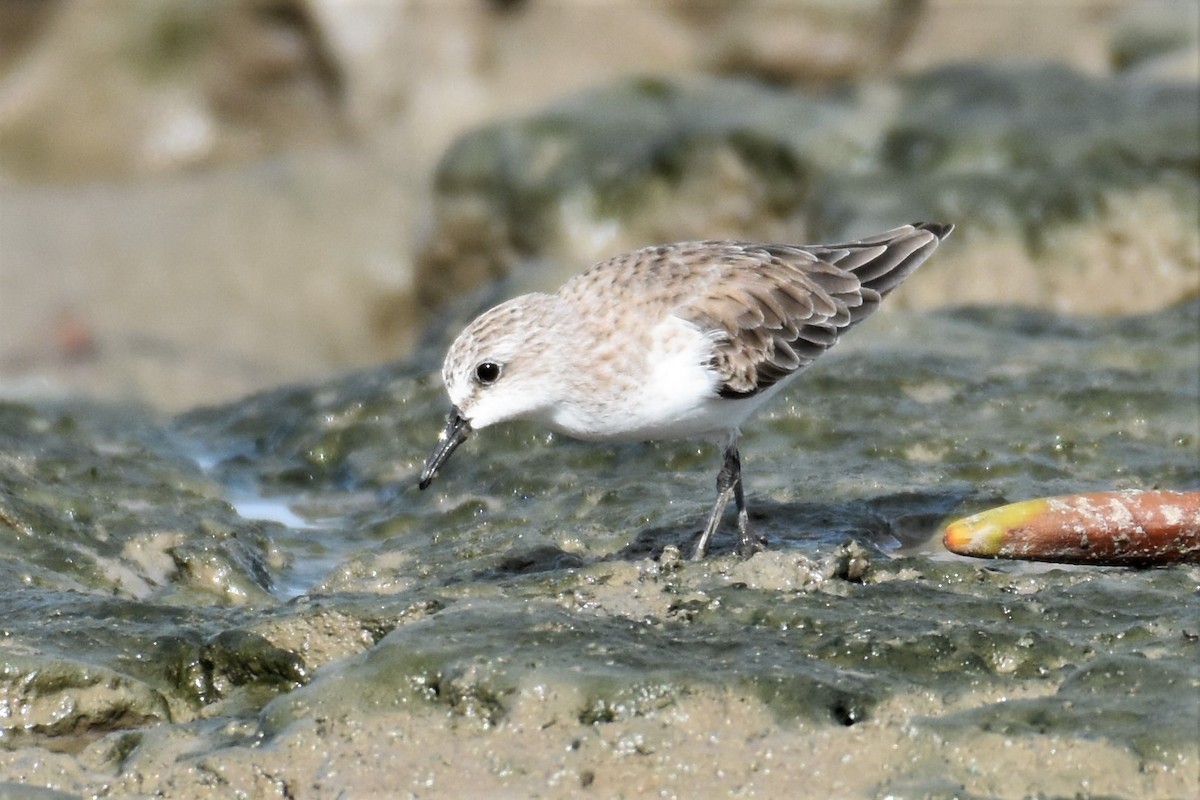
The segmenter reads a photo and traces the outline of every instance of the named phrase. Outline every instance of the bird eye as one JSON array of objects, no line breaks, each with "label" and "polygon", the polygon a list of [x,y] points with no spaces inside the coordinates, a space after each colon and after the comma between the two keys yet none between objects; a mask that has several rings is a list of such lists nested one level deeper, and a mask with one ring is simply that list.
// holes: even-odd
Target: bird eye
[{"label": "bird eye", "polygon": [[477,365],[474,372],[475,378],[479,384],[487,386],[496,382],[500,376],[501,372],[501,368],[499,364],[489,361],[484,361]]}]

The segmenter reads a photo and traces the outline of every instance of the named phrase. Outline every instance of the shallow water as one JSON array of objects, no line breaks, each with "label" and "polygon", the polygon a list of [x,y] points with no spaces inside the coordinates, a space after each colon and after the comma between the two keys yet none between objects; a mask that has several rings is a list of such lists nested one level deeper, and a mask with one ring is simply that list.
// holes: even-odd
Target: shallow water
[{"label": "shallow water", "polygon": [[[1096,741],[1186,788],[1195,786],[1200,716],[1200,574],[1194,565],[1143,571],[973,561],[946,554],[937,537],[941,521],[998,503],[1041,495],[1110,488],[1200,489],[1200,301],[1142,317],[1093,319],[996,308],[872,318],[745,428],[742,451],[752,521],[771,548],[745,562],[734,557],[732,524],[719,534],[708,561],[685,563],[712,499],[718,451],[693,443],[603,446],[572,442],[523,424],[482,431],[456,453],[428,492],[417,492],[414,479],[447,407],[433,364],[388,367],[309,387],[287,388],[161,423],[138,411],[48,402],[1,405],[0,552],[4,702],[11,702],[0,736],[14,754],[56,743],[83,759],[79,786],[145,781],[193,763],[166,744],[184,735],[209,762],[235,761],[325,719],[388,720],[448,716],[476,731],[552,730],[567,738],[695,710],[700,698],[724,692],[765,709],[779,729],[888,725],[900,702],[910,743],[978,740],[996,734],[1037,747]],[[1004,767],[941,765],[969,788],[981,773],[1005,786]],[[86,688],[93,700],[65,716],[54,703]],[[944,778],[916,769],[909,782]]]}]

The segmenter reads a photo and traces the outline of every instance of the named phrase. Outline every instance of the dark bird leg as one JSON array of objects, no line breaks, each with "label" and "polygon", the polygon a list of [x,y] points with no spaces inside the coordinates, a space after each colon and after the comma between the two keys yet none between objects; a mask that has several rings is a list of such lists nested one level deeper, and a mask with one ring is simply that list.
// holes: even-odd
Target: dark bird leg
[{"label": "dark bird leg", "polygon": [[705,556],[710,542],[719,524],[725,508],[730,498],[734,499],[738,514],[739,545],[738,553],[743,556],[748,556],[762,549],[763,541],[751,533],[744,498],[741,476],[740,458],[736,444],[736,436],[732,436],[724,451],[723,464],[716,481],[717,499],[706,526],[696,546],[692,559],[699,560]]},{"label": "dark bird leg", "polygon": [[[733,484],[735,504],[738,512],[738,521],[739,543],[737,549],[738,555],[746,558],[764,549],[766,542],[764,537],[754,535],[750,529],[748,514],[744,499],[740,465],[740,456],[734,448],[732,454],[735,475]],[[728,463],[729,456],[727,452],[726,459]]]}]

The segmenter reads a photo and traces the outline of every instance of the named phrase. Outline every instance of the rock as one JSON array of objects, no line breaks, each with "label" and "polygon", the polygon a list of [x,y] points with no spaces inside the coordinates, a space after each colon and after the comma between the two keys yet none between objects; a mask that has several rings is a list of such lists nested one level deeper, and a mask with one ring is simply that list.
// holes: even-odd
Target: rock
[{"label": "rock", "polygon": [[[912,282],[901,297],[917,307],[945,303],[1017,302],[1094,312],[1142,310],[1174,302],[1197,290],[1200,192],[1191,176],[1200,165],[1196,86],[1097,80],[1057,66],[962,65],[943,68],[851,96],[819,97],[732,81],[633,81],[583,93],[523,119],[486,126],[458,140],[437,169],[433,228],[417,261],[417,304],[429,313],[475,290],[474,303],[529,290],[550,290],[597,259],[646,244],[692,238],[734,238],[808,242],[852,238],[925,218],[953,220],[963,233],[932,274]],[[1155,264],[1153,280],[1144,280],[1146,263]]]},{"label": "rock", "polygon": [[[1191,4],[1097,1],[1042,4],[1033,26],[1023,4],[901,0],[625,3],[617,15],[603,3],[518,2],[384,3],[331,0],[115,0],[106,3],[0,1],[0,392],[42,395],[58,389],[142,401],[173,411],[405,356],[423,345],[432,362],[459,319],[437,306],[459,288],[479,291],[459,300],[458,318],[501,296],[583,268],[607,249],[694,234],[796,238],[861,234],[945,209],[962,227],[937,270],[910,284],[891,306],[1004,301],[1099,312],[1155,308],[1195,286],[1196,204],[1188,151],[1199,124],[1185,115],[1197,103],[1179,83],[1197,84]],[[684,127],[708,111],[716,124],[705,133],[686,127],[674,142],[660,129],[610,128],[633,140],[612,146],[632,176],[577,175],[585,188],[554,199],[536,193],[537,172],[515,178],[513,203],[464,189],[431,199],[429,172],[458,137],[502,119],[550,117],[564,122],[554,148],[589,124],[598,139],[607,108],[580,109],[581,102],[618,95],[641,83],[713,101],[707,110],[695,102]],[[988,139],[987,129],[913,90],[937,66],[936,85],[980,111],[992,83],[1069,84],[1035,68],[1014,79],[1014,61],[1058,64],[1077,78],[1060,113],[1053,96],[995,127],[1004,135]],[[1085,123],[1063,139],[1086,144],[1090,127],[1100,134],[1094,157],[1050,167],[1037,155],[1064,116],[1078,112]],[[1084,173],[1142,161],[1142,138],[1180,143],[1179,153],[1160,152],[1162,173],[1113,192],[1109,178]],[[726,93],[700,89],[715,74],[778,101],[779,129],[768,127],[770,100],[720,109]],[[1111,114],[1137,96],[1149,98],[1146,126],[1124,141],[1106,140]],[[662,148],[663,162],[646,173],[624,156],[648,141]],[[995,82],[969,76],[961,62],[1006,59]],[[962,160],[978,145],[976,164],[933,164],[947,146]],[[606,200],[619,208],[595,207],[599,185],[626,187]],[[1171,112],[1180,115],[1173,132],[1150,130]],[[1146,265],[1153,265],[1154,280],[1128,280]],[[983,96],[953,92],[956,78]],[[739,129],[729,112],[753,114]],[[539,167],[509,153],[508,165]],[[646,118],[672,119],[666,106]],[[898,162],[881,168],[883,148]],[[427,332],[434,313],[443,330]]]},{"label": "rock", "polygon": [[186,454],[167,443],[160,430],[139,414],[83,404],[47,409],[0,401],[0,532],[0,564],[19,572],[19,583],[51,590],[85,590],[125,598],[170,600],[195,604],[258,604],[269,598],[271,554],[265,524],[238,518]]},{"label": "rock", "polygon": [[[624,83],[570,98],[524,120],[487,126],[460,139],[445,156],[435,176],[435,227],[417,262],[419,307],[432,311],[489,280],[509,276],[522,261],[536,261],[544,269],[535,276],[516,274],[516,289],[549,288],[600,257],[647,243],[690,238],[754,237],[785,240],[798,226],[814,163],[849,145],[847,131],[855,110],[742,82],[677,82],[650,80]],[[750,120],[766,120],[757,128]]]},{"label": "rock", "polygon": [[1194,54],[1200,42],[1200,12],[1195,4],[1184,0],[1143,0],[1137,3],[1124,6],[1115,15],[1110,36],[1110,57],[1113,68],[1118,71],[1141,70],[1149,63],[1177,55]]},{"label": "rock", "polygon": [[170,721],[171,715],[168,704],[161,694],[144,683],[106,668],[81,662],[30,655],[6,654],[0,668],[0,733],[7,742],[24,745],[39,744],[56,749],[80,750],[83,744],[117,729],[147,725]]},{"label": "rock", "polygon": [[[1081,784],[1106,795],[1195,796],[1196,705],[1178,701],[1198,679],[1196,565],[1104,570],[950,559],[933,539],[941,522],[1008,497],[1084,492],[1095,486],[1196,486],[1199,300],[1144,315],[1105,318],[1008,307],[894,315],[883,336],[850,338],[746,428],[757,466],[747,487],[754,524],[771,546],[749,559],[736,558],[733,525],[719,531],[709,560],[680,561],[698,536],[717,453],[696,444],[573,445],[519,423],[490,430],[466,444],[470,455],[425,494],[414,479],[445,410],[444,391],[417,366],[387,366],[310,386],[291,386],[164,421],[137,409],[46,401],[0,405],[0,699],[0,775],[81,795],[189,797],[431,794],[468,797],[481,784],[525,797],[590,783],[605,796],[636,796],[650,785],[693,796],[742,791],[779,798],[820,779],[819,797],[868,796],[898,777],[871,755],[885,750],[909,767],[898,790],[922,797],[946,779],[1008,795],[1043,790],[1068,797]],[[177,551],[231,578],[203,583],[178,566]],[[272,578],[244,603],[228,593],[261,578]],[[287,524],[243,519],[272,514]]]},{"label": "rock", "polygon": [[702,59],[707,67],[721,73],[757,76],[774,83],[812,87],[850,83],[888,72],[910,41],[914,32],[927,16],[925,0],[858,0],[849,3],[832,0],[753,0],[749,2],[715,2],[680,6],[679,12],[689,18],[701,42]]},{"label": "rock", "polygon": [[0,168],[10,174],[33,179],[81,179],[148,174],[260,157],[296,146],[338,142],[348,133],[342,109],[343,79],[305,0],[230,0],[221,3],[145,2],[141,0],[114,0],[102,4],[60,3],[37,19],[21,42],[22,55],[7,60],[8,73],[0,91]]}]

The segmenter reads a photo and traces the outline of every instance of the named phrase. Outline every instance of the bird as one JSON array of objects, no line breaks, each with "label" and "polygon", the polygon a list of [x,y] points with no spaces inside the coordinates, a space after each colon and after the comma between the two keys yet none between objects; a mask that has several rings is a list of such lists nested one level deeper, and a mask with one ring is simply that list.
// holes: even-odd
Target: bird
[{"label": "bird", "polygon": [[953,230],[953,224],[919,222],[846,243],[818,245],[769,244],[729,240],[681,242],[647,247],[605,259],[567,281],[554,293],[525,293],[479,315],[455,338],[444,360],[442,376],[452,409],[419,474],[418,487],[425,490],[454,451],[475,431],[512,420],[529,420],[576,439],[605,442],[707,439],[721,445],[722,459],[716,482],[717,498],[691,556],[703,560],[731,498],[737,510],[738,554],[746,558],[765,547],[765,540],[752,533],[745,501],[738,444],[741,424],[838,342],[844,333],[876,310],[883,299],[912,274]]}]

